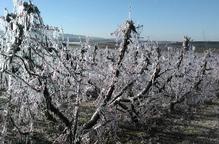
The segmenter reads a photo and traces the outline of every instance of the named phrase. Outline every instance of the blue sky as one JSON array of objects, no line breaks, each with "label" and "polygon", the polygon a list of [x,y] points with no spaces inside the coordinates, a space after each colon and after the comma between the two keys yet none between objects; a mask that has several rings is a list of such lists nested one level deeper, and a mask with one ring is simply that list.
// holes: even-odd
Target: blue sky
[{"label": "blue sky", "polygon": [[[158,40],[182,40],[183,35],[189,35],[195,40],[219,40],[219,0],[32,0],[36,4],[37,4],[40,10],[46,24],[63,27],[66,33],[87,35],[101,37],[110,37],[110,33],[114,31],[120,24],[128,18],[128,14],[130,2],[132,3],[132,19],[138,24],[144,24],[144,30],[141,34],[146,37],[150,36],[151,39]],[[6,7],[12,10],[12,4],[11,0],[0,0],[0,9],[3,13],[3,8]]]}]

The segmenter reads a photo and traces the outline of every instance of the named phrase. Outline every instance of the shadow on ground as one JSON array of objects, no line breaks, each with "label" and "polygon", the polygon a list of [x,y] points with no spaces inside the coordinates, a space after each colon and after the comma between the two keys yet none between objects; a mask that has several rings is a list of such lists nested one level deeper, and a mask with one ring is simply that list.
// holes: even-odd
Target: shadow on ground
[{"label": "shadow on ground", "polygon": [[151,135],[147,135],[144,131],[130,131],[125,130],[121,136],[126,140],[121,143],[134,144],[140,143],[145,144],[219,144],[219,100],[205,104],[197,108],[192,109],[187,112],[179,111],[168,115],[165,119],[149,132]]},{"label": "shadow on ground", "polygon": [[219,144],[219,100],[217,100],[217,101],[209,103],[207,103],[200,107],[192,110],[189,111],[191,112],[186,112],[176,113],[169,115],[164,121],[164,125],[166,127],[161,130],[163,131],[158,132],[154,135],[154,139],[155,137],[157,143],[166,144]]}]

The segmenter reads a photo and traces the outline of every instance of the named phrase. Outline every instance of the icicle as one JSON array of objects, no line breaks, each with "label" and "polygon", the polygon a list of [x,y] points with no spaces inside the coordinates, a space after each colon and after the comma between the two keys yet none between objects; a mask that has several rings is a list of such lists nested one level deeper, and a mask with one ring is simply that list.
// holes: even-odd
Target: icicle
[{"label": "icicle", "polygon": [[66,45],[67,43],[66,47],[69,48],[70,41],[68,36],[67,38],[67,42]]},{"label": "icicle", "polygon": [[128,20],[130,20],[131,22],[132,18],[131,15],[132,17],[132,5],[131,0],[130,0],[129,11],[129,15]]},{"label": "icicle", "polygon": [[16,13],[18,5],[18,0],[13,0],[13,4],[14,8],[13,8],[15,13]]}]

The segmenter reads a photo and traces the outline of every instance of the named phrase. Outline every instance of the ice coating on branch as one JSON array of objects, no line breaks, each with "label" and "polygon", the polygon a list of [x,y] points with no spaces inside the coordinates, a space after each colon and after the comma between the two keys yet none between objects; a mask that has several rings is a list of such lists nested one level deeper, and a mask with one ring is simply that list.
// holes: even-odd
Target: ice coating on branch
[{"label": "ice coating on branch", "polygon": [[118,42],[122,40],[124,38],[125,34],[125,30],[132,24],[133,24],[133,21],[126,21],[121,25],[120,25],[118,29],[114,32],[111,34],[116,37],[116,42]]},{"label": "ice coating on branch", "polygon": [[13,0],[14,10],[15,13],[19,15],[21,15],[23,12],[24,8],[23,4],[23,0]]},{"label": "ice coating on branch", "polygon": [[[57,50],[63,47],[59,39],[61,35],[61,31],[59,28],[46,25],[45,26],[43,22],[38,9],[33,3],[19,0],[13,0],[14,8],[14,12],[8,12],[6,8],[4,16],[0,18],[1,29],[3,33],[0,38],[1,45],[0,50],[1,54],[0,57],[1,63],[0,67],[1,71],[6,74],[2,76],[8,81],[7,86],[7,94],[10,101],[12,105],[17,105],[21,102],[21,105],[15,109],[15,113],[18,109],[20,111],[14,114],[11,118],[16,120],[16,125],[20,125],[21,122],[27,125],[23,126],[20,126],[21,131],[27,132],[32,131],[33,127],[33,115],[40,115],[38,109],[42,104],[43,96],[41,92],[43,89],[42,83],[46,83],[46,79],[42,78],[45,82],[39,80],[39,78],[44,77],[49,77],[51,72],[56,68],[55,64],[58,64],[58,59],[56,55]],[[3,132],[4,133],[8,132],[5,129]],[[37,118],[42,118],[41,116]]]},{"label": "ice coating on branch", "polygon": [[[218,56],[212,53],[201,54],[186,50],[183,46],[180,48],[166,48],[162,49],[157,42],[150,40],[143,41],[140,36],[141,26],[136,26],[132,20],[125,21],[117,30],[114,34],[117,38],[117,42],[120,46],[108,45],[106,48],[97,43],[94,44],[87,38],[84,43],[81,39],[81,46],[71,47],[69,43],[64,41],[64,34],[63,29],[43,24],[38,8],[32,3],[23,1],[21,11],[17,10],[19,6],[18,1],[15,1],[16,12],[12,13],[9,12],[0,20],[5,33],[0,38],[1,43],[0,56],[1,72],[6,91],[5,99],[9,102],[3,108],[3,122],[0,128],[3,137],[10,139],[11,133],[16,134],[15,139],[24,133],[30,137],[38,131],[43,138],[47,138],[54,143],[67,143],[73,136],[77,140],[98,139],[98,142],[103,143],[106,138],[104,137],[113,131],[112,137],[120,130],[119,123],[123,122],[134,125],[143,124],[151,128],[147,121],[153,118],[165,118],[168,111],[173,111],[178,105],[183,107],[184,111],[193,106],[215,98],[216,94],[219,66]],[[83,118],[84,109],[89,112],[89,117]],[[14,123],[12,126],[7,123]],[[48,129],[49,124],[53,125]],[[12,118],[9,122],[7,118]],[[96,131],[93,136],[92,131]]]}]

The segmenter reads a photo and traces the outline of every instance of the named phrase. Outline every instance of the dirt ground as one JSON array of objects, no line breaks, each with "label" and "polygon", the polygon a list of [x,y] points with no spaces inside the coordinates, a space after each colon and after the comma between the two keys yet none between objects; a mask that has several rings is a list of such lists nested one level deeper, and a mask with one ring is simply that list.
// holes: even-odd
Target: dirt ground
[{"label": "dirt ground", "polygon": [[121,143],[134,144],[140,143],[145,144],[219,144],[219,98],[218,100],[213,102],[207,103],[197,108],[192,109],[188,112],[180,112],[182,113],[177,112],[173,114],[168,115],[165,120],[162,121],[160,126],[156,126],[153,133],[149,135],[145,134],[145,132],[141,131],[127,131],[123,133],[126,140]]}]

